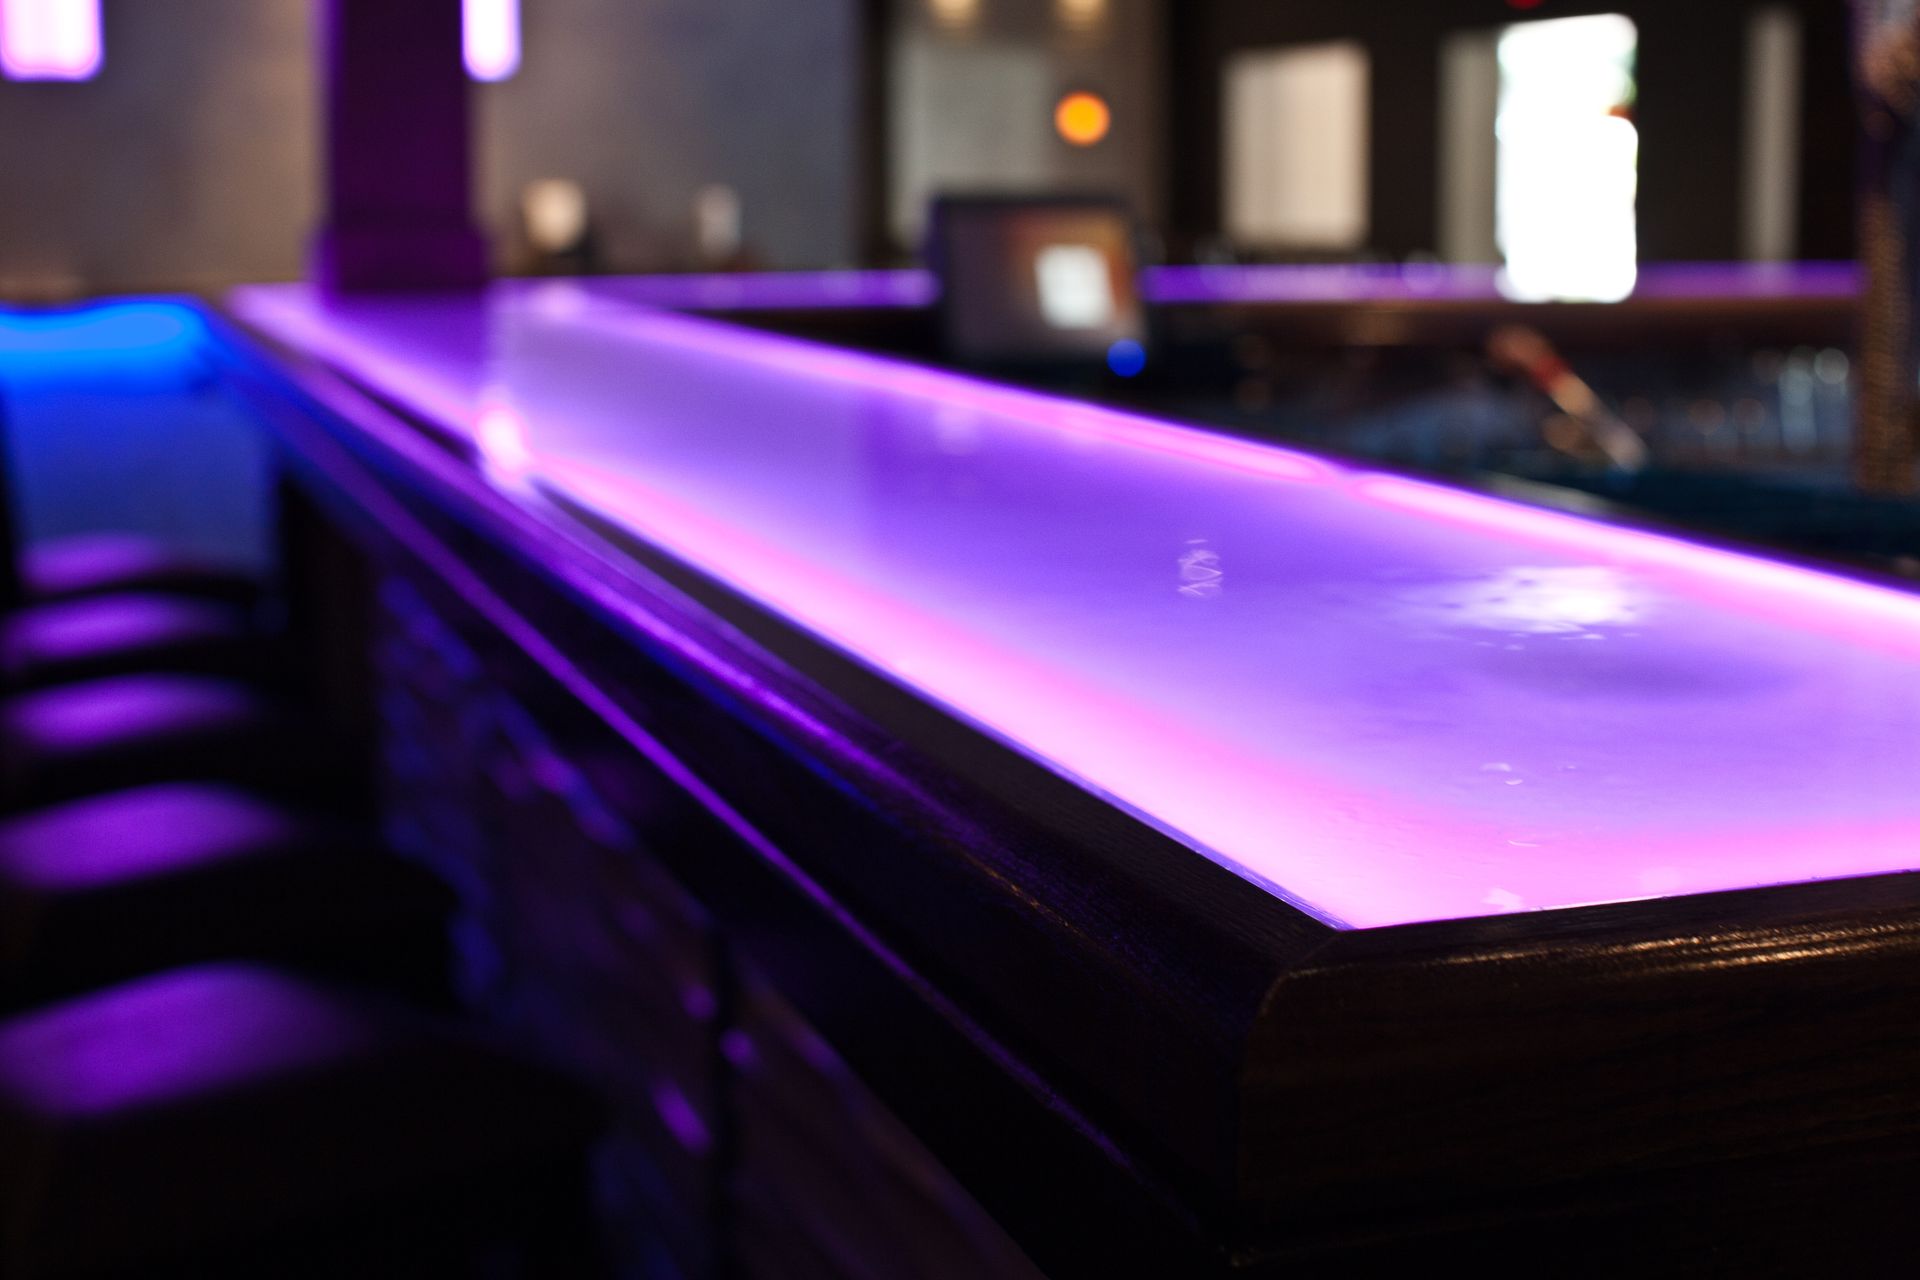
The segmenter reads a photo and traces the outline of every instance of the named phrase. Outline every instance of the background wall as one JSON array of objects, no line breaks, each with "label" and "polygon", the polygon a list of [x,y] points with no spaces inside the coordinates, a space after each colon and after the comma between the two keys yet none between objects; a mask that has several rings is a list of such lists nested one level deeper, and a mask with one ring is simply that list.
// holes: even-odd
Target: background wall
[{"label": "background wall", "polygon": [[480,89],[478,121],[483,215],[510,257],[516,243],[517,195],[529,180],[566,177],[584,185],[599,228],[603,265],[624,271],[688,265],[694,194],[706,183],[731,185],[741,197],[745,246],[762,265],[785,268],[852,265],[858,256],[861,212],[859,121],[864,37],[857,0],[523,0],[525,47],[522,69],[512,80]]},{"label": "background wall", "polygon": [[[517,196],[528,180],[574,178],[589,193],[608,270],[652,270],[689,263],[694,192],[716,182],[740,192],[747,249],[765,266],[822,268],[911,249],[918,195],[931,186],[978,185],[983,168],[1032,186],[1118,189],[1173,232],[1176,251],[1220,231],[1220,66],[1237,49],[1339,38],[1362,39],[1372,56],[1371,250],[1396,257],[1437,248],[1436,51],[1447,32],[1496,26],[1516,17],[1507,0],[1104,0],[525,0],[525,64],[516,79],[476,90],[481,219],[495,231],[503,265],[520,262]],[[310,0],[104,0],[106,63],[100,78],[83,84],[0,84],[0,298],[56,297],[84,292],[219,288],[235,280],[298,277],[317,204],[316,136]],[[1530,15],[1622,10],[1641,24],[1641,248],[1646,259],[1728,258],[1738,253],[1744,15],[1762,0],[1548,0]],[[1846,84],[1845,7],[1836,0],[1792,0],[1806,20],[1800,253],[1839,258],[1852,253],[1853,114]],[[1036,103],[1071,88],[1098,88],[1116,107],[1115,133],[1099,147],[1076,151],[1052,136],[1046,110],[1000,92],[966,93],[976,69],[998,67]],[[1099,10],[1101,26],[1075,31],[1063,14]],[[977,14],[964,30],[935,21],[934,10]],[[868,85],[893,89],[889,111],[864,101]]]},{"label": "background wall", "polygon": [[302,241],[316,210],[316,129],[306,0],[105,0],[105,65],[96,79],[79,83],[0,82],[0,297],[55,296],[85,291],[212,288],[233,279],[286,277],[298,273]]},{"label": "background wall", "polygon": [[[503,263],[516,258],[519,189],[532,178],[573,178],[585,186],[602,227],[607,267],[635,271],[682,264],[689,250],[692,193],[707,183],[728,183],[741,191],[747,244],[768,266],[832,266],[855,258],[861,222],[859,107],[863,42],[858,0],[525,0],[525,60],[514,80],[475,89],[480,216],[495,232]],[[54,298],[87,292],[218,289],[235,281],[299,277],[317,209],[317,118],[310,0],[104,0],[106,62],[99,77],[83,83],[0,83],[0,298]]]}]

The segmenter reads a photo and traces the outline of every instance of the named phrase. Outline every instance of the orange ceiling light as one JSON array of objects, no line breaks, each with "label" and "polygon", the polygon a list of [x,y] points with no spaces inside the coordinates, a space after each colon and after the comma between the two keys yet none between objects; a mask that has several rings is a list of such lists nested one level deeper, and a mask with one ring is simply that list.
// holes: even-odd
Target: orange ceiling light
[{"label": "orange ceiling light", "polygon": [[1109,134],[1112,124],[1112,114],[1110,106],[1102,96],[1091,92],[1080,91],[1067,94],[1057,104],[1054,117],[1056,130],[1060,137],[1069,144],[1080,147],[1090,147],[1099,143]]}]

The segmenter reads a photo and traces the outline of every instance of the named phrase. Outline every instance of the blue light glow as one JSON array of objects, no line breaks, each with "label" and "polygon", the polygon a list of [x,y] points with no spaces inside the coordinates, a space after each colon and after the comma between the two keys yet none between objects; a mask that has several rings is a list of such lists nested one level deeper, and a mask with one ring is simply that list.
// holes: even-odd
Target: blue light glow
[{"label": "blue light glow", "polygon": [[1145,370],[1147,357],[1143,344],[1131,339],[1121,339],[1110,346],[1107,356],[1107,363],[1112,372],[1123,378],[1133,378]]},{"label": "blue light glow", "polygon": [[55,310],[0,310],[0,376],[185,373],[198,368],[197,356],[207,338],[204,320],[193,308],[177,302],[119,302]]}]

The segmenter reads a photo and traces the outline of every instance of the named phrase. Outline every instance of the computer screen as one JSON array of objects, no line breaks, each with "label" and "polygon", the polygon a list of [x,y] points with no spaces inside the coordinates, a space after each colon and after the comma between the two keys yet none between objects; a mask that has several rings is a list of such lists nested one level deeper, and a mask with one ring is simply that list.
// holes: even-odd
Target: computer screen
[{"label": "computer screen", "polygon": [[1130,377],[1145,362],[1146,313],[1136,286],[1137,263],[1134,222],[1120,202],[1097,198],[953,197],[935,201],[930,255],[941,278],[941,308],[947,355],[960,363],[983,366],[1105,366]]}]

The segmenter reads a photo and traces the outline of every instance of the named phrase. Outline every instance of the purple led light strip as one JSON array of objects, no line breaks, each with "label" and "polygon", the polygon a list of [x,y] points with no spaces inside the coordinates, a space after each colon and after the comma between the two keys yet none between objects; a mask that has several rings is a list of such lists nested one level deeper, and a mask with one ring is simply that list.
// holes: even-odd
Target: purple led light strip
[{"label": "purple led light strip", "polygon": [[553,284],[497,287],[490,299],[382,300],[330,306],[298,288],[245,292],[236,305],[253,322],[458,429],[476,433],[503,480],[552,484],[1229,867],[1337,923],[1365,926],[1908,869],[1920,852],[1920,599],[1901,592],[868,356],[644,309]]},{"label": "purple led light strip", "polygon": [[601,278],[584,284],[598,295],[657,307],[695,311],[742,311],[917,308],[929,306],[937,300],[939,289],[932,274],[921,270],[698,274]]},{"label": "purple led light strip", "polygon": [[[1162,304],[1277,304],[1502,301],[1495,267],[1331,264],[1327,265],[1159,267],[1141,272],[1141,293],[1151,302]],[[600,278],[582,284],[597,296],[678,310],[735,311],[923,308],[937,302],[939,287],[932,273],[919,270],[672,275]],[[1844,299],[1858,294],[1858,267],[1847,261],[1773,264],[1719,263],[1648,264],[1642,267],[1634,297],[1638,299]]]},{"label": "purple led light strip", "polygon": [[[1490,266],[1332,264],[1328,265],[1189,267],[1150,268],[1142,273],[1142,293],[1152,301],[1163,304],[1288,303],[1502,302],[1498,269]],[[1847,298],[1859,291],[1858,269],[1852,262],[1811,263],[1661,263],[1641,266],[1633,299],[1686,299]]]}]

